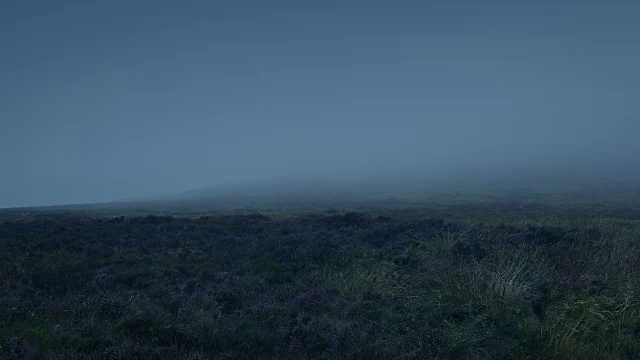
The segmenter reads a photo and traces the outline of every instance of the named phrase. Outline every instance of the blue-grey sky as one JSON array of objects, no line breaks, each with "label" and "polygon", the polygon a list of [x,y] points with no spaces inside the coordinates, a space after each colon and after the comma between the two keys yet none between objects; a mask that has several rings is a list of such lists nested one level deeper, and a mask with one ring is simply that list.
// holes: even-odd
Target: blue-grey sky
[{"label": "blue-grey sky", "polygon": [[498,167],[507,172],[543,164],[563,168],[566,164],[634,170],[640,155],[640,1],[302,1],[175,1],[149,0],[71,1],[3,0],[0,7],[0,207],[101,201],[184,190],[234,180],[285,175],[349,175],[392,172],[441,173],[463,168],[476,169]]}]

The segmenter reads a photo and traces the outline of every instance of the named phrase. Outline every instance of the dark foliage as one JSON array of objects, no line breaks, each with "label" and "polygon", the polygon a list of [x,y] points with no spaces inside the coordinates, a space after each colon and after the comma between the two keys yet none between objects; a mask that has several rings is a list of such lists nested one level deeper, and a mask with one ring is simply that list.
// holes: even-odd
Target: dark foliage
[{"label": "dark foliage", "polygon": [[640,358],[637,335],[640,328],[638,251],[639,245],[634,232],[611,235],[611,229],[597,224],[582,228],[468,225],[435,219],[402,220],[384,216],[373,217],[358,212],[275,220],[263,215],[178,218],[163,216],[94,218],[73,214],[43,215],[0,222],[0,359],[79,358],[116,359],[180,358],[189,359],[230,358],[490,358],[511,359],[536,358]]}]

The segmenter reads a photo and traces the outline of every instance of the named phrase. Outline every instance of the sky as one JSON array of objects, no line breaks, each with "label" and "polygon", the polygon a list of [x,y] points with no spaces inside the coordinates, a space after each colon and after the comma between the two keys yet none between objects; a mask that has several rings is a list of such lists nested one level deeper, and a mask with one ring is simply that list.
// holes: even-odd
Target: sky
[{"label": "sky", "polygon": [[640,153],[640,1],[346,1],[188,1],[137,0],[77,1],[3,0],[0,10],[0,207],[97,202],[187,190],[232,181],[289,175],[365,177],[386,174],[445,176],[455,172],[511,173],[559,170],[622,176],[638,172]]}]

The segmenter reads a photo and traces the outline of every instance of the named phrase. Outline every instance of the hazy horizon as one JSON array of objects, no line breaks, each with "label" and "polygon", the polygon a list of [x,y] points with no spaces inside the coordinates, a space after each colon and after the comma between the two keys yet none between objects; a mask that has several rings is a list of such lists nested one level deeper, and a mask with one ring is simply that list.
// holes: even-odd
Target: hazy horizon
[{"label": "hazy horizon", "polygon": [[640,181],[640,116],[639,23],[640,2],[622,1],[575,2],[565,1],[315,2],[293,1],[258,2],[152,1],[58,2],[8,0],[0,14],[0,44],[4,50],[0,62],[0,208],[8,207],[98,202],[174,193],[223,183],[288,176],[356,181],[371,179],[462,179],[469,181],[557,179],[565,182]]}]

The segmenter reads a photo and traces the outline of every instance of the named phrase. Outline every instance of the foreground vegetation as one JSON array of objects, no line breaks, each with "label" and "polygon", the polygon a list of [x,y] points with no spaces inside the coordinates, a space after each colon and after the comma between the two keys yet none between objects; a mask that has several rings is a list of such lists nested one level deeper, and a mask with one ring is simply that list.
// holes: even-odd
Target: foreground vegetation
[{"label": "foreground vegetation", "polygon": [[293,216],[238,215],[194,217],[90,217],[74,212],[0,217],[0,359],[129,359],[168,358],[197,359],[252,358],[297,359],[311,358],[528,359],[640,359],[640,225],[633,217],[608,218],[596,217],[529,223],[517,216],[501,225],[498,216],[486,221],[463,221],[463,216],[448,216],[449,222],[417,215],[412,218],[363,213],[339,213]]}]

